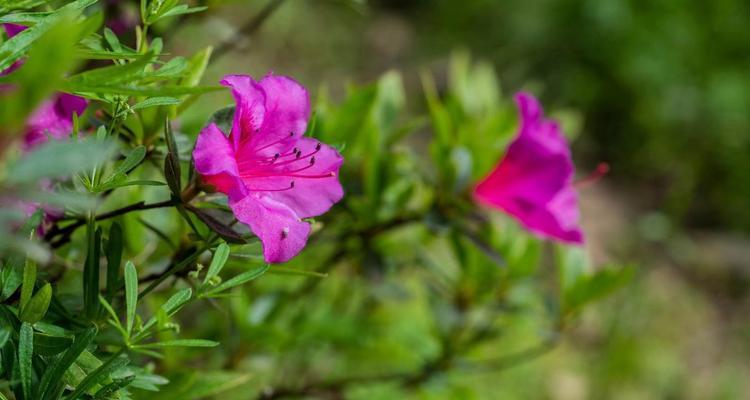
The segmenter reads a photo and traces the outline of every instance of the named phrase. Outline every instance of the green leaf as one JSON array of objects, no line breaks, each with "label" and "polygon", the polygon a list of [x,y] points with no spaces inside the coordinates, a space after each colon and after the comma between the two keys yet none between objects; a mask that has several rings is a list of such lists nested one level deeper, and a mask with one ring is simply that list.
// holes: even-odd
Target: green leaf
[{"label": "green leaf", "polygon": [[132,262],[128,261],[126,264],[124,273],[125,281],[126,309],[126,330],[129,335],[132,331],[133,325],[135,320],[136,310],[136,306],[138,298],[138,280],[137,271]]},{"label": "green leaf", "polygon": [[187,67],[187,63],[184,57],[175,57],[163,65],[151,74],[148,76],[151,78],[174,78],[180,76]]},{"label": "green leaf", "polygon": [[32,325],[25,322],[22,323],[19,335],[18,356],[21,383],[23,391],[24,399],[31,399],[32,377],[33,338],[34,338]]},{"label": "green leaf", "polygon": [[123,235],[121,225],[114,221],[111,226],[109,232],[109,236],[106,247],[107,268],[106,277],[106,298],[110,302],[119,286],[120,274],[120,267],[124,245],[123,240]]},{"label": "green leaf", "polygon": [[53,27],[56,22],[63,18],[67,18],[75,15],[79,13],[85,8],[95,3],[97,0],[76,0],[62,7],[55,12],[40,20],[34,25],[23,31],[0,45],[0,70],[5,70],[24,55],[32,43]]},{"label": "green leaf", "polygon": [[210,296],[213,295],[255,279],[263,275],[269,268],[271,264],[266,264],[259,268],[252,270],[247,271],[236,276],[226,281],[210,290],[205,293],[206,296]]},{"label": "green leaf", "polygon": [[164,164],[164,171],[168,186],[174,196],[180,197],[182,184],[181,181],[181,169],[179,159],[179,154],[169,119],[165,119],[165,136],[168,152]]},{"label": "green leaf", "polygon": [[98,142],[94,138],[78,141],[71,140],[63,141],[52,140],[48,142],[26,155],[9,168],[6,182],[13,184],[38,182],[44,178],[66,177],[78,172],[90,169],[111,157],[114,147],[112,142]]},{"label": "green leaf", "polygon": [[225,243],[221,243],[216,249],[210,265],[203,282],[204,286],[212,279],[217,276],[223,268],[227,261],[230,253],[230,247]]},{"label": "green leaf", "polygon": [[101,228],[94,230],[95,224],[94,220],[90,218],[87,227],[87,240],[88,246],[87,251],[87,255],[84,266],[83,276],[83,287],[84,309],[85,314],[89,319],[93,319],[98,315],[100,308],[99,300],[100,268],[101,239],[102,233]]},{"label": "green leaf", "polygon": [[180,82],[180,86],[192,87],[199,84],[208,64],[213,49],[212,47],[208,47],[193,55],[188,61],[188,65],[186,73]]},{"label": "green leaf", "polygon": [[154,62],[156,58],[154,54],[150,52],[131,62],[123,64],[116,64],[89,70],[80,73],[69,78],[69,85],[78,86],[86,86],[109,85],[120,83],[134,82],[150,74],[145,68]]},{"label": "green leaf", "polygon": [[[169,298],[159,309],[167,316],[170,317],[176,313],[180,309],[192,299],[192,289],[186,288],[179,291]],[[138,335],[137,339],[141,339],[146,336],[145,332],[157,323],[157,319],[155,315],[149,319],[143,326],[141,330],[141,334]]]},{"label": "green leaf", "polygon": [[128,364],[129,360],[124,357],[120,357],[119,354],[113,356],[95,370],[86,376],[86,378],[78,384],[73,392],[65,398],[68,400],[74,400],[79,398],[87,392],[88,390],[101,383],[108,378],[111,373],[123,367]]},{"label": "green leaf", "polygon": [[5,326],[1,328],[0,329],[0,348],[4,347],[8,340],[9,340],[11,333],[10,328],[9,326]]},{"label": "green leaf", "polygon": [[193,87],[171,86],[167,85],[163,86],[147,86],[131,84],[86,84],[78,82],[69,82],[63,86],[66,91],[79,94],[95,94],[99,93],[123,95],[136,96],[176,96],[194,94],[201,94],[225,90],[227,88],[220,86],[199,86]]},{"label": "green leaf", "polygon": [[51,12],[26,12],[22,13],[17,13],[0,16],[0,23],[5,23],[24,24],[26,25],[39,23],[52,14]]},{"label": "green leaf", "polygon": [[66,370],[70,367],[93,340],[98,332],[95,326],[76,335],[73,342],[66,352],[60,358],[53,361],[48,365],[41,379],[34,399],[45,400],[51,400],[54,394],[61,390],[63,383],[63,376]]},{"label": "green leaf", "polygon": [[[24,271],[26,265],[24,256],[19,255],[11,255],[0,271],[0,279],[2,290],[0,293],[0,301],[7,299],[15,292],[22,283]],[[44,213],[42,209],[37,209],[25,222],[19,230],[20,233],[24,234],[32,235],[40,224]]]},{"label": "green leaf", "polygon": [[34,334],[34,352],[40,355],[47,357],[53,356],[61,353],[69,348],[73,341],[73,339],[65,336],[55,336],[47,334],[36,332]]},{"label": "green leaf", "polygon": [[122,47],[116,34],[109,29],[110,28],[105,27],[104,30],[104,37],[107,42],[112,50],[116,52],[122,51]]},{"label": "green leaf", "polygon": [[214,341],[198,339],[177,339],[179,340],[174,340],[138,345],[133,347],[146,349],[155,348],[180,347],[214,347],[220,344]]},{"label": "green leaf", "polygon": [[131,375],[124,378],[114,379],[112,383],[106,385],[97,391],[94,396],[94,400],[100,400],[109,399],[119,390],[131,384],[137,377],[136,375]]},{"label": "green leaf", "polygon": [[186,288],[182,289],[169,298],[160,308],[165,312],[168,317],[173,315],[192,298],[192,289]]},{"label": "green leaf", "polygon": [[21,287],[20,306],[21,313],[23,312],[31,298],[33,293],[36,281],[37,267],[36,263],[31,260],[26,259],[23,272],[23,283]]},{"label": "green leaf", "polygon": [[634,275],[635,269],[630,267],[613,268],[612,267],[599,270],[589,275],[580,275],[569,287],[564,288],[563,299],[563,309],[565,313],[570,313],[578,310],[586,304],[601,298],[611,293],[631,281]]},{"label": "green leaf", "polygon": [[142,162],[146,155],[147,151],[144,146],[138,146],[132,150],[128,155],[114,170],[114,174],[120,173],[125,174],[129,172],[138,165]]},{"label": "green leaf", "polygon": [[46,314],[52,298],[52,289],[50,283],[46,283],[28,302],[19,315],[19,319],[28,323],[33,324],[41,320]]},{"label": "green leaf", "polygon": [[159,106],[172,105],[180,104],[181,100],[180,99],[172,97],[153,97],[148,99],[134,105],[130,108],[134,111],[151,107]]}]

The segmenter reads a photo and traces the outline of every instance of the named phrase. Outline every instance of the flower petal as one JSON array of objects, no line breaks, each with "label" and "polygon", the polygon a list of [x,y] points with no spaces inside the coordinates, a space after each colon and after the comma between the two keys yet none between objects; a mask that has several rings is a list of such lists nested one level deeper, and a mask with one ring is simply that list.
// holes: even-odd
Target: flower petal
[{"label": "flower petal", "polygon": [[11,38],[28,28],[26,26],[17,24],[9,23],[5,23],[4,22],[3,27],[7,34],[8,38]]},{"label": "flower petal", "polygon": [[265,94],[265,114],[259,134],[253,136],[247,144],[253,153],[268,156],[286,151],[292,147],[298,138],[302,137],[305,133],[310,113],[310,102],[308,92],[298,83],[289,77],[268,75],[258,83]]},{"label": "flower petal", "polygon": [[230,206],[239,221],[248,225],[254,234],[259,237],[263,245],[263,251],[265,260],[270,263],[283,263],[297,255],[305,246],[311,229],[309,224],[300,220],[291,208],[266,196],[258,194],[252,194],[236,202],[230,202]]},{"label": "flower petal", "polygon": [[239,174],[235,157],[234,151],[228,139],[222,131],[214,124],[210,124],[199,133],[193,152],[193,156],[196,170],[200,173],[205,183],[212,185],[219,191],[228,195],[234,198],[241,198],[245,196],[244,186],[238,177]]},{"label": "flower petal", "polygon": [[42,143],[47,142],[48,136],[54,139],[62,139],[66,138],[71,134],[73,126],[73,112],[77,115],[82,115],[87,105],[87,101],[83,98],[69,94],[61,93],[54,98],[44,102],[32,113],[27,122],[27,127],[24,139],[24,149],[29,150]]},{"label": "flower petal", "polygon": [[577,196],[572,184],[574,169],[569,146],[558,125],[554,121],[544,120],[541,106],[532,96],[521,92],[515,96],[521,118],[519,133],[509,147],[505,155],[497,167],[475,187],[475,196],[481,202],[500,209],[514,217],[534,233],[567,242],[582,243],[583,236],[578,226],[579,214]]},{"label": "flower petal", "polygon": [[227,75],[222,79],[221,84],[232,88],[232,93],[236,102],[236,106],[233,121],[233,126],[230,135],[235,150],[239,149],[241,143],[246,143],[253,139],[259,132],[264,120],[266,99],[265,94],[258,84],[250,76],[244,75]]},{"label": "flower petal", "polygon": [[250,190],[255,191],[274,190],[266,192],[268,196],[290,207],[301,218],[313,217],[323,214],[342,198],[344,193],[338,178],[338,171],[343,162],[343,157],[333,148],[314,139],[305,137],[297,141],[296,146],[301,154],[300,158],[288,160],[281,158],[276,162],[281,165],[273,169],[269,174],[277,174],[269,177],[245,179],[245,183]]}]

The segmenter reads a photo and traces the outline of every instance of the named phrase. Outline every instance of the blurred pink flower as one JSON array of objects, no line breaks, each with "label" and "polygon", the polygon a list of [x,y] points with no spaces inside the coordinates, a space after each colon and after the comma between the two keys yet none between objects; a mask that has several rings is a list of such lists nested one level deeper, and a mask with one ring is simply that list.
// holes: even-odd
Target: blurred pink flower
[{"label": "blurred pink flower", "polygon": [[[58,140],[67,138],[71,135],[73,127],[73,114],[82,115],[87,106],[87,102],[84,98],[64,93],[59,93],[52,98],[42,103],[29,117],[26,123],[22,146],[24,151],[31,151],[51,138]],[[57,208],[34,202],[17,201],[17,205],[27,216],[31,216],[37,208],[41,208],[45,211],[42,223],[38,229],[38,234],[43,235],[53,223],[63,215],[63,211]],[[53,191],[53,181],[45,180],[40,183],[42,190]]]},{"label": "blurred pink flower", "polygon": [[303,137],[310,114],[310,103],[307,91],[298,82],[286,77],[269,75],[257,82],[250,76],[228,75],[220,82],[231,88],[236,104],[232,128],[228,137],[214,124],[207,126],[199,135],[193,154],[196,169],[202,176],[205,183],[228,195],[229,205],[240,222],[247,224],[263,243],[264,258],[267,262],[278,263],[290,260],[304,248],[311,226],[301,219],[321,215],[344,196],[337,174],[344,160],[335,149],[312,138]]},{"label": "blurred pink flower", "polygon": [[23,148],[26,152],[47,141],[49,137],[56,139],[62,139],[67,138],[71,135],[73,127],[73,113],[79,116],[83,114],[87,106],[87,100],[78,96],[62,93],[58,93],[51,99],[44,102],[31,114],[26,123],[26,130],[24,136]]},{"label": "blurred pink flower", "polygon": [[529,94],[521,92],[514,97],[520,112],[520,128],[517,136],[509,147],[505,156],[493,171],[479,183],[475,189],[475,197],[482,203],[494,208],[498,208],[514,217],[530,231],[540,236],[565,242],[579,244],[583,243],[583,235],[579,223],[579,212],[577,194],[573,186],[574,167],[569,146],[558,125],[555,121],[544,119],[543,111],[537,100]]}]

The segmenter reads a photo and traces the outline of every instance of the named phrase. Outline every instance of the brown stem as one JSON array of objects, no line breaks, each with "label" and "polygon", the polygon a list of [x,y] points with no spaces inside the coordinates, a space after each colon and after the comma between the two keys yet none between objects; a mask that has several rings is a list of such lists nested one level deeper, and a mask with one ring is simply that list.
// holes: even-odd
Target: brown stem
[{"label": "brown stem", "polygon": [[272,14],[277,9],[283,4],[284,0],[270,0],[261,11],[244,25],[231,37],[219,44],[213,52],[211,57],[215,60],[221,57],[236,47],[241,42],[242,36],[250,36],[255,33]]},{"label": "brown stem", "polygon": [[[55,226],[45,235],[45,240],[51,243],[51,248],[57,248],[68,242],[73,232],[80,227],[86,224],[86,220],[78,218],[72,223],[62,228]],[[125,207],[101,214],[95,217],[95,221],[101,221],[123,215],[133,211],[137,211],[153,209],[173,206],[176,203],[171,199],[164,201],[150,204],[146,204],[142,201],[129,205]]]}]

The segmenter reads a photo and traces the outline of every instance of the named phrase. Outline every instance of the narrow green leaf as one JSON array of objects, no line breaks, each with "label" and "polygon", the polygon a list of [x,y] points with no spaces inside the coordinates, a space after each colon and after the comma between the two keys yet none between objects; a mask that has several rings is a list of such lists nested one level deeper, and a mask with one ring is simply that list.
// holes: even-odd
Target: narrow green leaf
[{"label": "narrow green leaf", "polygon": [[149,52],[131,62],[124,64],[116,64],[85,71],[71,77],[68,82],[72,85],[109,85],[132,82],[136,81],[148,75],[147,66],[154,62],[156,57],[153,53]]},{"label": "narrow green leaf", "polygon": [[73,341],[72,338],[61,336],[55,336],[37,332],[34,332],[34,353],[47,357],[56,355],[61,353],[69,348]]},{"label": "narrow green leaf", "polygon": [[188,59],[188,65],[186,74],[180,82],[180,86],[187,86],[191,87],[199,84],[208,64],[213,49],[212,47],[208,47],[198,52]]},{"label": "narrow green leaf", "polygon": [[177,340],[173,340],[153,343],[138,345],[133,347],[144,349],[156,348],[177,347],[214,347],[220,344],[214,341],[198,339],[179,339]]},{"label": "narrow green leaf", "polygon": [[23,276],[23,282],[21,287],[20,306],[21,314],[23,311],[26,307],[32,296],[34,288],[36,282],[37,266],[35,262],[27,258],[25,262]]},{"label": "narrow green leaf", "polygon": [[58,21],[62,18],[73,16],[97,1],[95,0],[78,0],[70,3],[53,13],[38,21],[34,26],[30,27],[12,38],[4,42],[0,46],[0,71],[6,69],[23,56],[33,42],[37,40],[53,26]]},{"label": "narrow green leaf", "polygon": [[0,23],[28,24],[37,23],[41,22],[47,17],[53,13],[50,12],[26,12],[22,13],[17,13],[0,16]]},{"label": "narrow green leaf", "polygon": [[0,348],[4,347],[11,335],[10,326],[5,326],[1,328],[0,329]]},{"label": "narrow green leaf", "polygon": [[175,105],[180,103],[180,99],[172,97],[153,97],[138,103],[130,108],[135,111],[146,108],[158,106]]},{"label": "narrow green leaf", "polygon": [[[189,302],[192,297],[192,289],[186,288],[179,291],[169,298],[160,308],[160,309],[165,315],[170,317],[176,313],[183,306]],[[141,330],[142,333],[138,335],[138,339],[141,339],[146,336],[143,332],[145,332],[157,323],[157,319],[155,315],[149,319],[143,326]]]},{"label": "narrow green leaf", "polygon": [[110,302],[119,286],[120,276],[120,266],[124,244],[123,239],[122,227],[117,222],[113,222],[110,228],[106,249],[107,266],[106,279],[106,298]]},{"label": "narrow green leaf", "polygon": [[24,399],[31,399],[32,375],[33,338],[34,338],[32,325],[27,322],[22,323],[19,335],[18,356],[21,383],[24,396]]},{"label": "narrow green leaf", "polygon": [[181,189],[182,185],[181,180],[181,169],[179,159],[179,154],[172,130],[170,121],[166,118],[164,131],[168,152],[164,164],[164,172],[167,183],[174,196],[180,197],[181,193]]},{"label": "narrow green leaf", "polygon": [[101,383],[108,378],[111,373],[123,367],[129,363],[129,360],[116,354],[95,370],[86,376],[86,378],[78,384],[73,392],[65,398],[68,400],[74,400],[79,398],[85,394],[91,388]]},{"label": "narrow green leaf", "polygon": [[100,310],[98,296],[99,296],[100,266],[101,236],[102,236],[101,227],[95,230],[95,224],[92,218],[87,225],[87,233],[88,251],[84,266],[83,277],[83,285],[84,307],[85,315],[91,319],[95,318]]},{"label": "narrow green leaf", "polygon": [[114,381],[106,385],[98,390],[95,394],[93,400],[99,400],[110,399],[117,391],[131,384],[137,377],[136,375],[131,375],[126,377],[112,380]]},{"label": "narrow green leaf", "polygon": [[66,352],[60,358],[53,361],[49,364],[42,377],[38,386],[34,399],[45,400],[52,400],[53,394],[58,392],[64,384],[62,379],[65,372],[76,360],[79,356],[93,340],[98,332],[95,326],[76,335],[73,342]]},{"label": "narrow green leaf", "polygon": [[125,281],[126,309],[126,330],[129,335],[132,331],[133,325],[135,320],[137,300],[138,298],[138,280],[137,271],[132,262],[128,261],[126,264],[124,273]]},{"label": "narrow green leaf", "polygon": [[46,283],[28,302],[19,315],[19,319],[27,323],[33,324],[41,320],[45,315],[48,309],[52,296],[52,289],[50,283]]},{"label": "narrow green leaf", "polygon": [[245,283],[261,276],[269,269],[270,265],[271,264],[267,264],[257,269],[247,271],[236,276],[228,280],[208,291],[207,291],[205,295],[210,296],[219,293],[223,291]]},{"label": "narrow green leaf", "polygon": [[204,286],[212,279],[217,276],[223,268],[227,261],[230,253],[230,247],[225,243],[221,243],[216,249],[210,265],[203,282]]},{"label": "narrow green leaf", "polygon": [[141,163],[145,157],[147,152],[145,146],[138,146],[132,150],[128,155],[115,169],[113,173],[115,174],[120,173],[124,174],[128,173],[135,167]]},{"label": "narrow green leaf", "polygon": [[104,37],[107,42],[112,50],[116,52],[122,51],[122,47],[116,34],[108,28],[106,26],[104,29]]},{"label": "narrow green leaf", "polygon": [[126,83],[114,84],[92,84],[80,82],[68,82],[64,87],[66,91],[79,94],[100,93],[125,95],[136,96],[176,96],[194,94],[201,94],[225,90],[223,86],[198,86],[192,87],[172,86],[168,85],[162,86],[155,86],[151,85],[147,86]]}]

